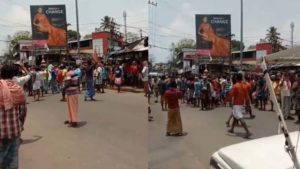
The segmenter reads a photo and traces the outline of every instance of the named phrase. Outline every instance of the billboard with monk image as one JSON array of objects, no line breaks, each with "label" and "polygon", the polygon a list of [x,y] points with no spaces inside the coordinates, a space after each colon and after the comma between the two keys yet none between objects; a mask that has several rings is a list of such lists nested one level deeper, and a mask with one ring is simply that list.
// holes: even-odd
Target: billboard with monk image
[{"label": "billboard with monk image", "polygon": [[58,47],[65,47],[66,45],[67,37],[66,30],[67,26],[66,17],[66,10],[65,5],[37,5],[33,6],[30,6],[31,15],[32,35],[33,45],[35,46],[39,46]]},{"label": "billboard with monk image", "polygon": [[197,56],[223,57],[229,57],[231,54],[230,46],[231,36],[231,19],[230,15],[196,15],[196,35]]}]

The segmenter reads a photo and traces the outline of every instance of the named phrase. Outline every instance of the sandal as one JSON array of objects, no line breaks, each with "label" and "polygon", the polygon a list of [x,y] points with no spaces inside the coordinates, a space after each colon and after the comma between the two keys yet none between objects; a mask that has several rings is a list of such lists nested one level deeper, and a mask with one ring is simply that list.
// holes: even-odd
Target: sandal
[{"label": "sandal", "polygon": [[154,121],[153,116],[149,116],[148,119],[149,122]]},{"label": "sandal", "polygon": [[178,133],[171,136],[180,136],[178,137],[182,136],[185,136],[189,133],[185,132],[181,132],[183,133]]},{"label": "sandal", "polygon": [[229,122],[226,122],[226,126],[229,127],[230,127],[230,126]]},{"label": "sandal", "polygon": [[234,133],[234,131],[230,129],[231,130],[229,130],[226,132],[233,133]]},{"label": "sandal", "polygon": [[250,133],[247,133],[246,136],[243,137],[246,139],[250,139],[250,136],[254,134]]}]

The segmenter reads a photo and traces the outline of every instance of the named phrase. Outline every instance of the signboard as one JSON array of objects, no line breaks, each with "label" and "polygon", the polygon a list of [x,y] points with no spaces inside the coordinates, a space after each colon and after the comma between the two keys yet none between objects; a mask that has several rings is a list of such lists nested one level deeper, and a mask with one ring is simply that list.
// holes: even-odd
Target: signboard
[{"label": "signboard", "polygon": [[95,51],[96,50],[99,56],[102,57],[104,53],[103,50],[103,39],[94,39],[93,42],[93,51]]},{"label": "signboard", "polygon": [[262,57],[266,56],[272,53],[272,44],[270,43],[258,43],[260,44],[256,44],[256,58],[257,64],[262,61]]},{"label": "signboard", "polygon": [[37,6],[30,6],[31,17],[32,33],[32,38],[33,42],[32,42],[34,46],[44,46],[47,48],[46,46],[53,47],[64,47],[66,46],[67,36],[66,28],[67,28],[66,16],[66,12],[65,5],[41,5]]},{"label": "signboard", "polygon": [[201,56],[222,57],[230,57],[231,55],[230,45],[231,39],[231,16],[229,15],[196,15],[196,38],[197,56]]}]

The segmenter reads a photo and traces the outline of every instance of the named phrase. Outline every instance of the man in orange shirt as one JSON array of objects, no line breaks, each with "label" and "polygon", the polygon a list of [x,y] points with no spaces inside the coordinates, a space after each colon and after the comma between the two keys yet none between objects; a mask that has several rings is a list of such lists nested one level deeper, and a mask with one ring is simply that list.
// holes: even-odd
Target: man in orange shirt
[{"label": "man in orange shirt", "polygon": [[174,78],[170,78],[169,89],[164,94],[168,104],[168,114],[167,131],[166,136],[184,136],[188,134],[185,132],[183,132],[179,106],[179,98],[180,100],[183,96],[182,92],[177,89],[177,86]]},{"label": "man in orange shirt", "polygon": [[245,76],[245,80],[244,83],[246,90],[246,94],[248,94],[248,98],[250,98],[246,101],[246,105],[245,109],[246,107],[246,112],[249,113],[250,117],[250,118],[254,119],[252,118],[255,118],[255,115],[252,114],[251,103],[251,93],[252,87],[249,81],[250,81],[250,80],[249,76]]},{"label": "man in orange shirt", "polygon": [[234,118],[233,121],[233,123],[230,130],[227,131],[230,133],[234,133],[234,128],[238,121],[240,121],[242,125],[246,132],[246,134],[245,138],[248,138],[253,134],[248,130],[247,125],[243,118],[243,114],[245,111],[245,105],[248,100],[249,102],[249,96],[247,92],[248,92],[244,83],[242,82],[243,78],[242,74],[238,74],[236,78],[237,82],[234,85],[230,95],[232,100],[233,100],[233,109],[232,114]]}]

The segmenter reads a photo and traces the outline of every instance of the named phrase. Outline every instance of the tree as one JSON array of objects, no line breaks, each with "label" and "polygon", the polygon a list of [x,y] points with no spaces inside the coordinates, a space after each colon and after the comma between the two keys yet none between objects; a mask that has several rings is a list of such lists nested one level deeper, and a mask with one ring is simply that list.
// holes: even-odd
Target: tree
[{"label": "tree", "polygon": [[16,48],[20,40],[32,40],[32,36],[30,32],[28,31],[20,31],[16,32],[13,36],[8,35],[7,40],[8,44],[8,48],[6,53],[3,55],[8,59],[14,59],[14,54],[19,50]]},{"label": "tree", "polygon": [[153,69],[154,64],[155,66],[155,58],[154,57],[150,57],[149,60],[149,65],[151,72]]},{"label": "tree", "polygon": [[116,32],[120,29],[119,28],[120,25],[115,22],[114,18],[107,16],[103,16],[105,17],[101,19],[100,28],[96,29],[98,28],[95,29],[102,31]]},{"label": "tree", "polygon": [[267,42],[268,42],[272,44],[272,52],[278,52],[278,51],[286,49],[283,45],[282,47],[282,42],[280,37],[280,33],[277,32],[277,28],[273,26],[271,27],[267,30],[266,38]]},{"label": "tree", "polygon": [[87,39],[91,39],[92,38],[92,34],[87,34],[82,38],[86,40]]},{"label": "tree", "polygon": [[12,47],[16,46],[17,45],[19,40],[32,40],[32,36],[30,32],[28,31],[19,31],[15,33],[12,37],[10,36],[8,36],[9,46]]},{"label": "tree", "polygon": [[127,32],[127,43],[131,43],[140,39],[140,36],[136,33],[131,32]]},{"label": "tree", "polygon": [[256,45],[250,45],[248,48],[248,50],[256,49]]},{"label": "tree", "polygon": [[183,39],[179,40],[176,44],[174,43],[171,44],[171,48],[170,50],[172,58],[171,58],[170,62],[172,62],[172,65],[175,66],[178,61],[182,61],[183,59],[182,50],[185,48],[194,49],[196,48],[196,44],[194,40],[192,39]]},{"label": "tree", "polygon": [[112,20],[114,19],[108,16],[104,16],[104,17],[105,18],[101,19],[100,28],[102,31],[109,31],[110,30],[112,26],[114,21]]},{"label": "tree", "polygon": [[[238,40],[233,39],[231,42],[231,51],[240,51],[240,46],[241,42]],[[243,45],[243,50],[245,47],[243,43]]]},{"label": "tree", "polygon": [[[67,33],[69,42],[70,41],[78,40],[77,39],[77,31],[73,30],[68,30]],[[79,38],[80,40],[81,36],[79,33]]]},{"label": "tree", "polygon": [[96,33],[97,32],[102,31],[108,31],[110,34],[110,38],[109,42],[110,44],[110,48],[108,48],[108,52],[112,51],[114,48],[114,42],[119,42],[121,35],[120,30],[119,32],[120,26],[120,25],[115,22],[113,17],[105,16],[103,17],[105,18],[101,19],[100,28],[95,28]]}]

